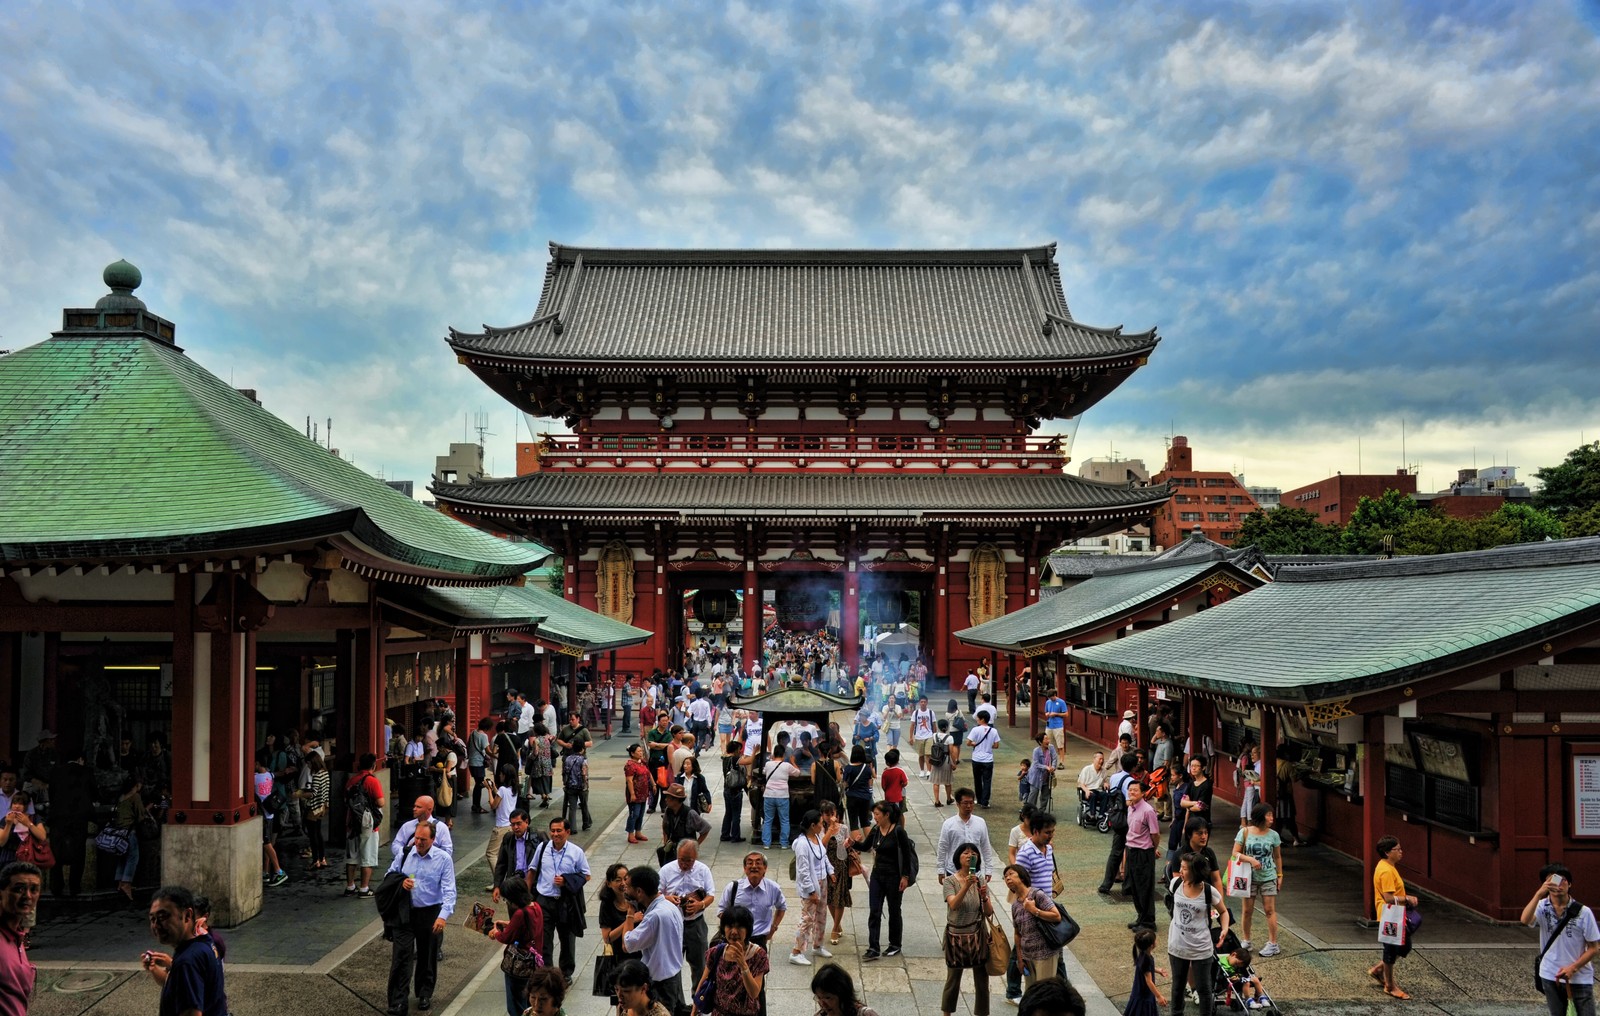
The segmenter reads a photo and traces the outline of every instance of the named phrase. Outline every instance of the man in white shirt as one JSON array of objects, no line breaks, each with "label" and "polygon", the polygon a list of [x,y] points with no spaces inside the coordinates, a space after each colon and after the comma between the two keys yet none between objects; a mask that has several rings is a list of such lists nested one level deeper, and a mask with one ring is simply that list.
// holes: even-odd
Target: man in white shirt
[{"label": "man in white shirt", "polygon": [[1131,741],[1136,743],[1135,728],[1135,720],[1136,714],[1132,709],[1124,711],[1122,721],[1118,729],[1119,738],[1123,735],[1127,735]]},{"label": "man in white shirt", "polygon": [[516,735],[519,746],[525,743],[532,730],[535,720],[535,711],[532,704],[527,701],[526,696],[519,694],[518,700],[520,708],[520,712],[517,720]]},{"label": "man in white shirt", "polygon": [[931,766],[928,760],[928,755],[934,734],[937,717],[931,709],[927,696],[923,695],[919,699],[916,707],[911,714],[911,739],[916,747],[920,772],[920,778],[926,780],[930,778]]},{"label": "man in white shirt", "polygon": [[705,750],[710,744],[712,739],[712,707],[708,698],[702,695],[694,698],[689,704],[690,730],[695,736],[697,752]]},{"label": "man in white shirt", "polygon": [[974,788],[979,806],[985,809],[990,807],[994,761],[994,751],[1001,741],[997,729],[990,724],[986,716],[978,714],[976,726],[967,734],[966,742],[972,749],[969,759],[972,765],[974,777]]},{"label": "man in white shirt", "polygon": [[1594,959],[1600,952],[1600,928],[1591,909],[1574,901],[1571,894],[1571,872],[1565,865],[1554,862],[1540,871],[1544,881],[1522,911],[1521,922],[1539,928],[1541,954],[1538,958],[1538,975],[1542,981],[1549,1013],[1567,1014],[1569,1002],[1580,1016],[1591,1016],[1594,1012]]},{"label": "man in white shirt", "polygon": [[683,951],[690,968],[690,984],[698,985],[704,968],[709,936],[705,913],[715,902],[715,885],[710,868],[698,859],[698,842],[693,838],[684,838],[677,845],[677,860],[661,869],[661,892],[668,902],[679,908],[683,916]]},{"label": "man in white shirt", "polygon": [[975,796],[973,789],[962,787],[955,791],[957,813],[944,821],[939,832],[936,859],[939,881],[954,873],[952,867],[956,850],[966,842],[978,845],[981,857],[980,872],[987,881],[1000,866],[993,849],[985,819],[973,815]]},{"label": "man in white shirt", "polygon": [[559,727],[558,711],[553,701],[546,701],[543,706],[540,719],[545,725],[547,732],[553,734],[557,732]]},{"label": "man in white shirt", "polygon": [[1093,761],[1081,770],[1077,779],[1077,788],[1081,799],[1087,802],[1091,810],[1097,812],[1104,807],[1104,799],[1105,788],[1113,772],[1106,765],[1105,752],[1098,751],[1094,753]]},{"label": "man in white shirt", "polygon": [[985,716],[988,723],[992,726],[996,723],[997,711],[992,702],[991,696],[987,693],[981,693],[980,698],[980,703],[974,712],[975,716]]},{"label": "man in white shirt", "polygon": [[969,669],[963,683],[967,698],[969,714],[975,712],[980,681],[974,669]]}]

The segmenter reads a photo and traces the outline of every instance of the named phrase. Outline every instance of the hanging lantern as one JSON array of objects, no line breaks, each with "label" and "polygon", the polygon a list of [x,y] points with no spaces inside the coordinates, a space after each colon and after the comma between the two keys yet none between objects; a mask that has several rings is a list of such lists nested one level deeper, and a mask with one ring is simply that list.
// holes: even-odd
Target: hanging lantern
[{"label": "hanging lantern", "polygon": [[883,625],[898,625],[905,621],[910,612],[910,594],[903,590],[887,590],[874,593],[868,599],[867,607],[872,623]]},{"label": "hanging lantern", "polygon": [[727,589],[701,589],[694,593],[692,599],[693,615],[709,630],[721,630],[739,617],[739,599],[736,591]]},{"label": "hanging lantern", "polygon": [[824,588],[791,586],[779,588],[776,592],[776,619],[779,626],[789,631],[813,631],[821,629],[825,625],[831,601],[828,591]]}]

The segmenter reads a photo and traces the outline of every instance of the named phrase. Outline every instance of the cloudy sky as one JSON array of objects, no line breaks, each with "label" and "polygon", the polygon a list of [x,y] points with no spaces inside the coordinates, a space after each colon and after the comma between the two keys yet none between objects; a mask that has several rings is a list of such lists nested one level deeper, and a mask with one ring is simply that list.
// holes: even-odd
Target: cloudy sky
[{"label": "cloudy sky", "polygon": [[142,3],[117,7],[14,0],[0,7],[0,348],[47,338],[64,306],[88,305],[103,292],[99,269],[124,256],[144,270],[146,303],[175,321],[188,352],[292,421],[334,418],[335,443],[365,468],[423,482],[467,415],[489,411],[488,457],[508,473],[519,420],[447,353],[445,328],[522,322],[533,315],[549,241],[610,246],[1011,246],[1058,240],[1069,304],[1088,323],[1159,326],[1166,339],[1148,367],[1082,421],[1075,457],[1116,453],[1159,462],[1168,433],[1188,434],[1201,467],[1243,469],[1250,482],[1294,486],[1338,471],[1391,471],[1409,459],[1426,487],[1443,486],[1459,466],[1511,462],[1529,472],[1600,436],[1600,0],[1486,3],[892,4],[518,4],[483,13],[459,3]]}]

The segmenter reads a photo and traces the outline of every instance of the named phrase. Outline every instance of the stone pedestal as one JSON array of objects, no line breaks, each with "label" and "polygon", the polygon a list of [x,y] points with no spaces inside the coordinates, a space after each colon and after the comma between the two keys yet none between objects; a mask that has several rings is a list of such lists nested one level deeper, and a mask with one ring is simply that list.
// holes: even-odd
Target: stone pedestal
[{"label": "stone pedestal", "polygon": [[162,827],[162,883],[182,885],[211,899],[212,923],[220,927],[233,927],[254,916],[261,910],[263,893],[262,866],[262,819],[258,816],[236,824],[220,826],[170,823]]}]

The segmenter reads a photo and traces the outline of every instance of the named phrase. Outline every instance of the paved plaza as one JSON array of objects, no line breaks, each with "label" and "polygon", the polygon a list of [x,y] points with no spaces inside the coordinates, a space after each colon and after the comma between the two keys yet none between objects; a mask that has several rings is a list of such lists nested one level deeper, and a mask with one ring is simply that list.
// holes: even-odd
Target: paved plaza
[{"label": "paved plaza", "polygon": [[[1280,957],[1257,961],[1259,973],[1285,1013],[1442,1013],[1471,1016],[1539,1011],[1527,984],[1535,937],[1526,929],[1491,925],[1455,907],[1425,899],[1425,927],[1414,953],[1400,965],[1400,984],[1414,997],[1409,1003],[1387,999],[1368,980],[1364,971],[1375,959],[1374,933],[1355,924],[1351,893],[1362,881],[1355,863],[1326,849],[1287,850]],[[381,1013],[389,950],[371,902],[342,898],[342,866],[314,874],[288,849],[290,883],[269,891],[262,915],[227,933],[229,994],[235,1016]],[[138,954],[151,945],[141,907],[44,921],[36,933],[40,981],[31,1012],[43,1016],[124,1015],[156,1012],[158,990],[137,968]],[[866,891],[860,886],[834,957],[856,977],[866,999],[883,1016],[937,1013],[944,971],[940,948],[944,909],[931,861],[939,824],[954,810],[933,808],[927,784],[913,779],[907,826],[924,851],[921,879],[905,898],[905,956],[861,962],[867,935]],[[1120,1012],[1131,986],[1126,925],[1133,912],[1127,898],[1094,893],[1109,838],[1074,824],[1075,798],[1069,785],[1059,789],[1056,847],[1066,888],[1061,899],[1085,930],[1071,949],[1066,972],[1098,1016]],[[497,1016],[505,1010],[497,946],[462,928],[458,920],[450,927],[433,1010],[446,1016]],[[627,845],[622,830],[621,761],[628,740],[620,735],[595,746],[591,800],[596,826],[574,838],[586,849],[596,874],[616,859],[633,865],[653,863],[653,844]],[[813,969],[787,963],[797,912],[778,934],[768,986],[770,1012],[814,1012],[808,986]],[[455,823],[460,918],[488,882],[482,855],[489,831],[487,816],[465,815]],[[984,813],[1000,856],[1015,815],[1015,784],[998,778],[1020,754],[1023,734],[1000,728],[1010,735],[998,759],[994,808]],[[737,876],[748,845],[717,842],[722,794],[714,791],[713,833],[702,853],[721,886]],[[605,1001],[587,995],[598,937],[579,939],[582,958],[567,1013],[604,1013]],[[771,871],[792,892],[787,851],[774,851]],[[1069,743],[1067,778],[1093,749],[1082,741]],[[992,984],[994,1009],[1004,1011],[1000,983]],[[1218,803],[1219,828],[1237,820]],[[1257,915],[1256,945],[1265,942],[1264,921]],[[971,1014],[971,996],[964,994],[958,1013]],[[1158,916],[1164,941],[1166,914],[1158,904]]]}]

